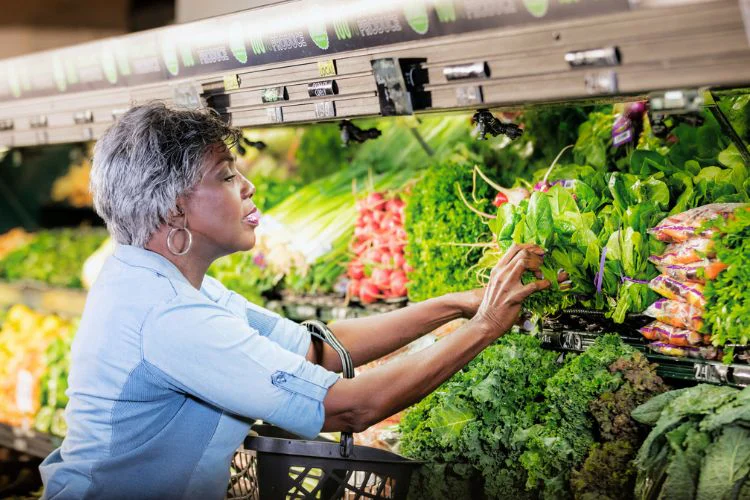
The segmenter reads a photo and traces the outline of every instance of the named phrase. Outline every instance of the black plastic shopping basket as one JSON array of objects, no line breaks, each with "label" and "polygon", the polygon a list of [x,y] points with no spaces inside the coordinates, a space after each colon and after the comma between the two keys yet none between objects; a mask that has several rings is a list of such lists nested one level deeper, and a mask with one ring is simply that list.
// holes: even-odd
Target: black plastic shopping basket
[{"label": "black plastic shopping basket", "polygon": [[[354,446],[351,433],[342,433],[340,443],[321,439],[311,440],[301,440],[283,430],[267,425],[257,425],[252,428],[256,435],[245,439],[244,448],[237,451],[232,464],[233,471],[230,481],[228,498],[262,500],[293,499],[317,499],[321,500],[344,499],[405,499],[408,492],[411,473],[422,464],[387,451],[363,446]],[[303,323],[311,334],[330,345],[341,357],[344,378],[354,378],[354,368],[349,354],[323,322],[311,320]]]}]

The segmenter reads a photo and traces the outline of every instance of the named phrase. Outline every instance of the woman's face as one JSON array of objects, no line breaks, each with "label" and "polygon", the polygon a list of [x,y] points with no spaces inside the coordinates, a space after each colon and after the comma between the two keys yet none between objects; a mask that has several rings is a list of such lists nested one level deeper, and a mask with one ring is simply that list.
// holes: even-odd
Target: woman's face
[{"label": "woman's face", "polygon": [[251,199],[255,192],[255,188],[236,168],[233,155],[224,144],[218,144],[211,148],[204,161],[202,179],[184,203],[188,228],[193,233],[194,244],[199,244],[208,253],[218,256],[251,249],[255,244],[255,229],[258,225],[260,215]]}]

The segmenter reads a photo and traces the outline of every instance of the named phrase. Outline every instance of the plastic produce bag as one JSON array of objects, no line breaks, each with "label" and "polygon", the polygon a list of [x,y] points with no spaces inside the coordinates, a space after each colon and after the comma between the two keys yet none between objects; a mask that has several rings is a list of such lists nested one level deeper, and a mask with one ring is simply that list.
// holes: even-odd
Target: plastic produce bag
[{"label": "plastic produce bag", "polygon": [[657,266],[688,264],[698,262],[715,257],[714,245],[711,239],[707,238],[694,238],[682,243],[669,244],[661,255],[652,255],[648,259]]},{"label": "plastic produce bag", "polygon": [[705,284],[707,280],[711,280],[715,279],[717,275],[729,266],[717,260],[711,260],[705,259],[705,260],[688,264],[657,265],[657,268],[660,272],[678,281]]},{"label": "plastic produce bag", "polygon": [[720,358],[722,354],[718,348],[712,346],[698,347],[691,347],[677,346],[662,342],[654,342],[648,345],[649,349],[663,355],[679,357],[687,357],[708,360],[715,360]]},{"label": "plastic produce bag", "polygon": [[[679,328],[684,328],[700,332],[703,331],[704,323],[702,317],[703,309],[684,302],[666,299],[659,299],[644,311],[645,315],[652,317],[661,322]],[[648,337],[651,340],[657,340],[652,338]]]},{"label": "plastic produce bag", "polygon": [[655,321],[639,329],[641,333],[646,339],[663,342],[675,346],[699,346],[708,343],[710,336],[702,334],[696,331],[686,329],[677,327],[657,321]]},{"label": "plastic produce bag", "polygon": [[648,284],[650,288],[664,297],[685,302],[703,308],[706,302],[704,294],[704,286],[697,283],[681,282],[665,275],[659,275]]},{"label": "plastic produce bag", "polygon": [[[737,203],[721,203],[701,206],[666,218],[653,228],[648,231],[659,240],[666,242],[683,242],[697,235],[699,228],[706,222],[720,216],[726,218],[732,214],[737,208],[743,206],[743,204]],[[701,235],[706,236],[710,236],[713,231],[704,231]]]}]

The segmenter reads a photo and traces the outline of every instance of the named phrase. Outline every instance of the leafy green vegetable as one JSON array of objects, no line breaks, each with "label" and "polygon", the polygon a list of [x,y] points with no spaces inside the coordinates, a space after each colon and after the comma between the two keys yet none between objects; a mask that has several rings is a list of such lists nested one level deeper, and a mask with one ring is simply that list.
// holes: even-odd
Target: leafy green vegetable
[{"label": "leafy green vegetable", "polygon": [[704,317],[705,323],[710,330],[714,345],[723,345],[727,343],[746,344],[750,342],[750,209],[741,209],[736,211],[734,217],[726,220],[718,220],[715,224],[718,232],[714,239],[718,259],[729,267],[719,274],[716,279],[708,282],[705,289],[706,303]]},{"label": "leafy green vegetable", "polygon": [[[459,144],[453,151],[429,167],[414,186],[411,195],[407,200],[405,227],[407,234],[406,261],[415,271],[408,274],[410,300],[420,301],[446,293],[470,289],[476,287],[476,278],[467,271],[481,258],[482,249],[458,245],[471,244],[488,239],[489,231],[486,225],[478,222],[475,214],[469,210],[459,197],[458,188],[468,197],[472,191],[474,165],[482,163],[483,158],[473,153],[464,144]],[[487,210],[493,195],[490,187],[483,183],[477,183],[474,206],[480,210]]]},{"label": "leafy green vegetable", "polygon": [[[577,477],[581,479],[597,470],[609,474],[601,491],[632,480],[634,475],[628,470],[614,470],[612,466],[631,460],[638,442],[630,442],[637,433],[626,411],[662,389],[661,382],[655,374],[653,366],[614,335],[603,336],[583,354],[569,356],[561,368],[555,361],[556,353],[543,350],[537,338],[510,333],[483,352],[463,370],[410,410],[401,422],[401,452],[408,456],[426,461],[428,465],[415,478],[409,495],[414,498],[513,498],[567,498],[576,487],[570,483],[571,470],[581,465],[595,441],[598,423],[621,444],[607,446],[604,453],[592,452],[595,456]],[[605,394],[615,395],[616,406],[594,403]],[[481,492],[472,489],[472,485],[483,488]],[[590,489],[581,486],[582,493]]]},{"label": "leafy green vegetable", "polygon": [[750,391],[718,386],[700,385],[658,396],[633,413],[635,417],[647,421],[655,426],[639,451],[637,460],[638,474],[636,485],[636,499],[666,498],[695,499],[699,500],[741,498],[736,495],[745,490],[750,472],[750,432],[745,427],[749,426]]},{"label": "leafy green vegetable", "polygon": [[38,232],[33,240],[28,244],[6,255],[4,259],[0,260],[0,278],[10,281],[27,280],[33,280],[56,286],[76,288],[82,288],[81,275],[84,262],[101,244],[107,238],[107,232],[103,229],[90,229],[81,228],[75,229],[46,230]]}]

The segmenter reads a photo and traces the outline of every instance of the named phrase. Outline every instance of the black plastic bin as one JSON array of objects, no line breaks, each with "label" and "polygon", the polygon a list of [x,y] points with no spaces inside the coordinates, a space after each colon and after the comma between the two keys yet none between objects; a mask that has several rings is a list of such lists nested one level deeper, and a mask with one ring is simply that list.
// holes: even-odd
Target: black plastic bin
[{"label": "black plastic bin", "polygon": [[[412,472],[422,464],[387,451],[363,446],[354,446],[351,434],[342,433],[341,443],[321,439],[313,440],[301,440],[283,430],[267,425],[255,425],[251,437],[246,438],[243,449],[237,451],[232,463],[233,469],[229,487],[228,498],[257,500],[308,499],[330,500],[337,499],[406,499]],[[318,321],[303,322],[312,334],[332,346],[342,358],[344,378],[351,378],[354,374],[350,356],[325,325]]]}]

